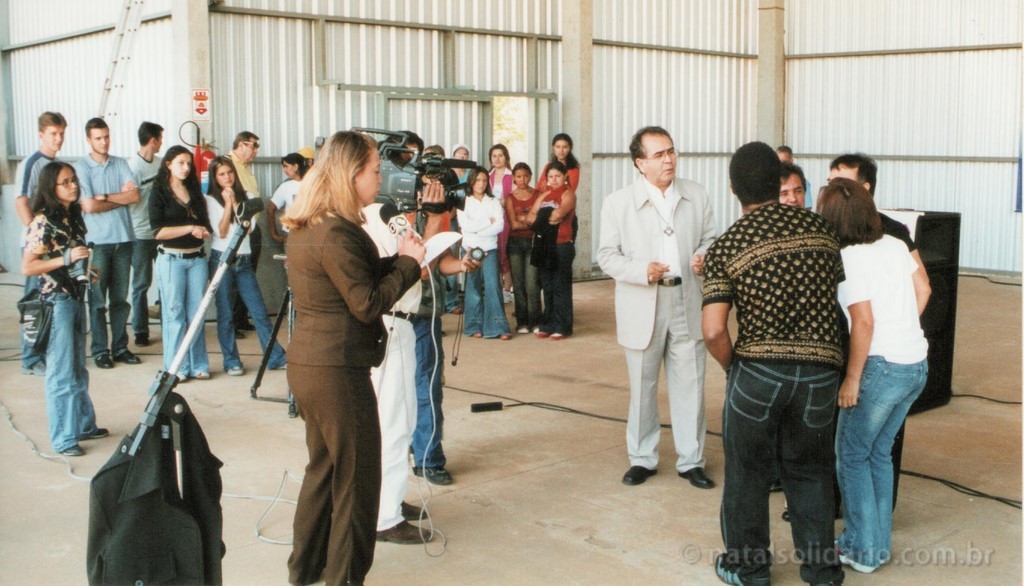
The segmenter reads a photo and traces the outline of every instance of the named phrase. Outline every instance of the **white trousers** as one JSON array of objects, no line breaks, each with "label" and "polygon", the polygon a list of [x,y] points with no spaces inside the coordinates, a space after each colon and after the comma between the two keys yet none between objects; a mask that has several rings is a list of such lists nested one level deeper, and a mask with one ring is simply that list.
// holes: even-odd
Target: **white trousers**
[{"label": "white trousers", "polygon": [[380,367],[371,369],[371,378],[377,396],[381,433],[381,491],[377,530],[381,531],[397,526],[402,520],[401,505],[408,489],[409,453],[412,432],[416,423],[415,354],[415,333],[410,321],[385,314],[382,319],[389,336],[387,353]]},{"label": "white trousers", "polygon": [[626,432],[627,450],[631,466],[637,465],[652,469],[658,466],[658,444],[661,432],[657,394],[660,369],[664,363],[673,437],[677,456],[676,468],[680,473],[696,467],[703,467],[705,462],[703,452],[706,433],[706,422],[703,390],[706,360],[706,349],[703,341],[691,338],[680,288],[659,286],[653,334],[649,346],[643,350],[625,349],[630,389],[630,404]]}]

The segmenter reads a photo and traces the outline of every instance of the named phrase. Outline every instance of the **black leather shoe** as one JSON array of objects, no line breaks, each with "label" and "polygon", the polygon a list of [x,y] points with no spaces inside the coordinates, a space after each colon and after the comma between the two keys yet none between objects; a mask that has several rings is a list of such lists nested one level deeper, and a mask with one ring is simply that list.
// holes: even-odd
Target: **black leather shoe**
[{"label": "black leather shoe", "polygon": [[657,469],[649,469],[638,465],[636,466],[631,466],[622,479],[623,484],[634,486],[644,483],[647,479],[657,473]]},{"label": "black leather shoe", "polygon": [[397,525],[385,530],[376,532],[376,541],[400,544],[419,544],[432,541],[433,537],[432,532],[428,529],[424,529],[421,536],[421,528],[411,524],[404,520]]},{"label": "black leather shoe", "polygon": [[94,362],[97,367],[103,369],[111,369],[114,365],[109,354],[102,354],[95,357]]},{"label": "black leather shoe", "polygon": [[419,520],[422,514],[422,509],[419,507],[402,501],[401,508],[401,514],[406,521],[414,521]]},{"label": "black leather shoe", "polygon": [[413,469],[414,476],[423,477],[429,482],[436,485],[449,485],[453,483],[453,478],[449,472],[442,467],[424,467],[414,466]]},{"label": "black leather shoe", "polygon": [[150,340],[148,334],[136,334],[134,339],[135,341],[135,345],[139,347],[145,347],[150,345]]},{"label": "black leather shoe", "polygon": [[123,352],[114,357],[114,361],[126,364],[132,365],[136,365],[142,362],[140,358],[134,354],[129,350],[124,350]]},{"label": "black leather shoe", "polygon": [[679,472],[678,475],[682,478],[689,480],[690,484],[698,488],[705,489],[710,489],[716,486],[714,481],[709,477],[708,477],[703,468],[697,467],[683,472]]},{"label": "black leather shoe", "polygon": [[90,434],[79,436],[78,441],[84,441],[97,439],[104,438],[109,436],[109,430],[106,428],[101,428],[97,427],[95,431]]}]

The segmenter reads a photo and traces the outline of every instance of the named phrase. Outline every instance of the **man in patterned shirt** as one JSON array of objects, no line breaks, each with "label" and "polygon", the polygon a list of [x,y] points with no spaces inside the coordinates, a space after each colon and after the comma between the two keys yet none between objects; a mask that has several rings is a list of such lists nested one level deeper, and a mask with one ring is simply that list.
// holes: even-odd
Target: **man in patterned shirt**
[{"label": "man in patterned shirt", "polygon": [[[773,446],[779,445],[782,481],[790,508],[794,544],[801,563],[801,578],[808,583],[841,583],[844,577],[834,549],[832,482],[832,421],[842,359],[838,329],[836,290],[843,273],[838,241],[828,223],[811,211],[779,204],[780,162],[772,147],[756,141],[738,149],[730,162],[730,186],[741,203],[743,215],[709,248],[704,265],[703,337],[708,351],[728,372],[723,421],[725,469],[721,522],[726,551],[716,561],[716,573],[723,582],[737,585],[770,584],[769,480]],[[738,334],[734,345],[726,324],[733,305],[737,308]]]}]

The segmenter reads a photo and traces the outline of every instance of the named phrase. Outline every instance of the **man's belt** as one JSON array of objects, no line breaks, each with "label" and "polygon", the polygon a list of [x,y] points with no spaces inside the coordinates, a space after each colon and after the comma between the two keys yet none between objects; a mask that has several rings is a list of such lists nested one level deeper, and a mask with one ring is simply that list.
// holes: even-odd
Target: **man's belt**
[{"label": "man's belt", "polygon": [[163,254],[184,260],[191,259],[200,258],[205,256],[205,251],[201,248],[195,251],[189,252],[179,252],[167,250],[162,247],[158,247],[158,253]]},{"label": "man's belt", "polygon": [[656,282],[657,284],[664,287],[672,287],[680,285],[682,282],[682,278],[679,276],[675,276],[671,277],[665,277]]},{"label": "man's belt", "polygon": [[415,317],[411,314],[406,312],[394,311],[383,314],[387,316],[390,316],[408,321],[411,321],[411,317]]}]

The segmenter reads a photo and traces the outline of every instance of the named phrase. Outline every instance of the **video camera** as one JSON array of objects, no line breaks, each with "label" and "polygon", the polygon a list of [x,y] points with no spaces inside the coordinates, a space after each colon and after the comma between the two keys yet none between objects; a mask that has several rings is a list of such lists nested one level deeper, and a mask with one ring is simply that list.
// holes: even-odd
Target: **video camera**
[{"label": "video camera", "polygon": [[[386,137],[378,142],[378,152],[380,156],[382,182],[377,202],[395,205],[403,214],[420,210],[432,213],[441,213],[453,209],[464,210],[468,184],[460,179],[454,169],[474,169],[478,164],[473,161],[445,158],[434,155],[423,156],[415,151],[404,147],[409,138],[408,133],[366,128],[355,128],[352,130],[373,135],[382,135]],[[416,194],[422,187],[424,178],[437,179],[445,189],[444,202],[419,205]]]}]

